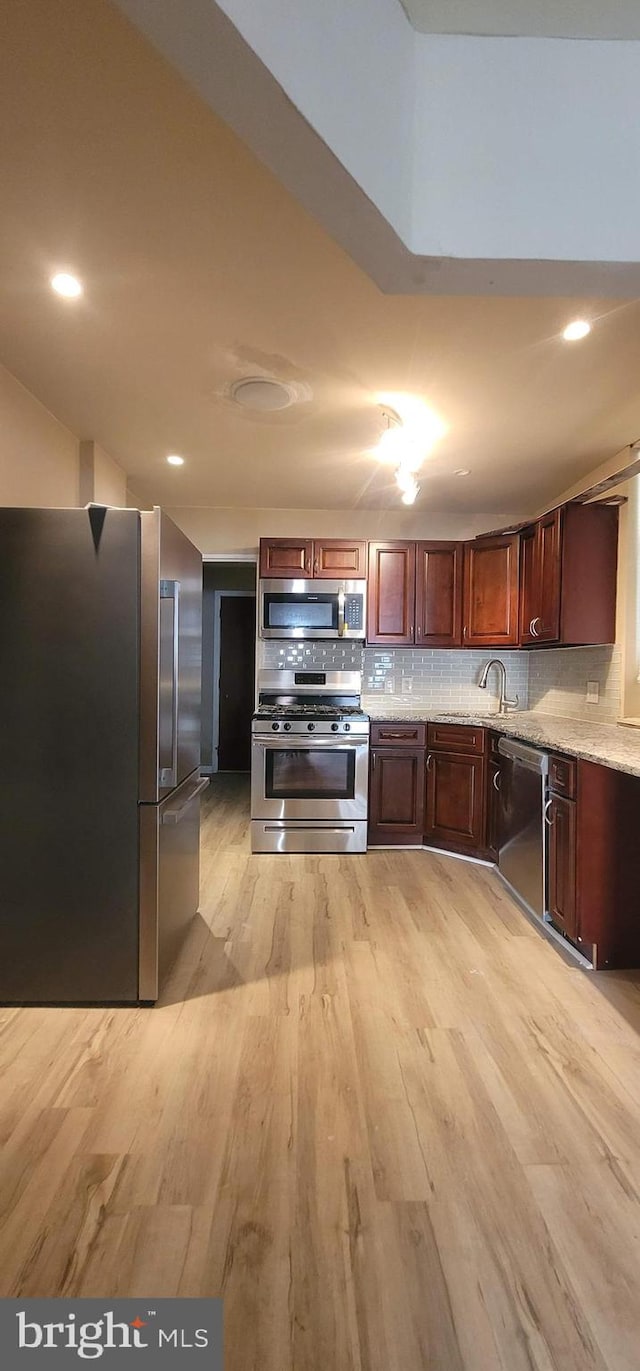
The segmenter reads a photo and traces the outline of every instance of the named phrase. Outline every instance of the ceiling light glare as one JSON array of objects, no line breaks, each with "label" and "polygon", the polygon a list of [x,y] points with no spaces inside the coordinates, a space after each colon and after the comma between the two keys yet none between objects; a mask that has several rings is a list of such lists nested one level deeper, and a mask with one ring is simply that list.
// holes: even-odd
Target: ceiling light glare
[{"label": "ceiling light glare", "polygon": [[52,288],[58,295],[69,299],[78,298],[83,292],[83,288],[81,282],[74,276],[65,272],[59,272],[50,278],[50,284]]},{"label": "ceiling light glare", "polygon": [[391,411],[397,418],[408,438],[420,447],[424,455],[447,433],[447,425],[440,417],[421,397],[403,392],[387,392],[377,395],[377,402],[387,413]]},{"label": "ceiling light glare", "polygon": [[395,477],[398,488],[403,492],[413,489],[416,485],[415,477],[413,472],[401,465],[396,472]]},{"label": "ceiling light glare", "polygon": [[397,465],[402,459],[405,444],[405,440],[402,428],[398,425],[392,425],[383,432],[374,454],[381,463],[388,465]]},{"label": "ceiling light glare", "polygon": [[419,485],[415,482],[413,482],[412,486],[403,492],[401,498],[404,505],[412,505],[416,499],[420,489]]},{"label": "ceiling light glare", "polygon": [[166,459],[167,463],[173,466],[182,466],[184,463],[184,459],[181,455],[173,453],[168,455]]},{"label": "ceiling light glare", "polygon": [[580,340],[588,335],[591,330],[591,325],[585,320],[579,319],[571,322],[567,325],[563,332],[563,338],[568,341],[575,341]]}]

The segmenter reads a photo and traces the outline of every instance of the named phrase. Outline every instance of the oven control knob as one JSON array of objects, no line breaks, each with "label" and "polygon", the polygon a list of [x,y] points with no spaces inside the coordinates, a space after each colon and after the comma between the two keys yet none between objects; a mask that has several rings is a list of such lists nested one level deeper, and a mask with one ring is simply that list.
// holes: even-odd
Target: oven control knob
[{"label": "oven control knob", "polygon": [[335,732],[339,731],[339,724],[335,722],[331,724],[331,729],[334,733]]},{"label": "oven control knob", "polygon": [[351,726],[349,723],[345,723],[344,726],[344,731],[347,732],[351,730]]},{"label": "oven control knob", "polygon": [[291,727],[292,727],[290,722],[286,722],[284,725],[284,731],[288,731],[287,732],[291,731]]},{"label": "oven control knob", "polygon": [[315,730],[315,723],[311,722],[309,723],[308,723],[307,727],[310,732]]},{"label": "oven control knob", "polygon": [[274,722],[271,727],[273,731],[277,731],[280,729],[280,725],[278,722]]}]

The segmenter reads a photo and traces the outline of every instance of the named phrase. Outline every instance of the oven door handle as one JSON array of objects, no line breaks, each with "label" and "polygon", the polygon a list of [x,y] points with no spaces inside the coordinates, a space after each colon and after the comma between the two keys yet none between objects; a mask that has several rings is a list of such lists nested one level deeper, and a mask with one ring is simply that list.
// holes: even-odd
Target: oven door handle
[{"label": "oven door handle", "polygon": [[367,738],[341,737],[334,737],[328,738],[320,736],[315,738],[304,736],[290,735],[286,737],[253,737],[252,744],[265,750],[269,749],[278,750],[341,750],[367,749],[369,744]]}]

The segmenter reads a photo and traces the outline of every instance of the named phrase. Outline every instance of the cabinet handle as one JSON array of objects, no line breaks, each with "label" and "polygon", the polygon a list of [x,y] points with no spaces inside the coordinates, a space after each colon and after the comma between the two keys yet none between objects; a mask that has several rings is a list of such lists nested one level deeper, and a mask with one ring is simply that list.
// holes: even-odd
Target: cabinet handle
[{"label": "cabinet handle", "polygon": [[428,752],[426,759],[426,769],[427,771],[431,768],[430,767],[432,759],[432,754]]},{"label": "cabinet handle", "polygon": [[465,624],[463,627],[463,639],[466,639],[467,635],[467,627]]},{"label": "cabinet handle", "polygon": [[553,805],[553,799],[551,798],[545,803],[544,810],[544,819],[548,827],[552,827],[555,821],[549,817],[550,812]]},{"label": "cabinet handle", "polygon": [[314,575],[317,575],[318,569],[318,561],[317,557],[314,561],[313,566],[313,571]]},{"label": "cabinet handle", "polygon": [[381,731],[380,737],[386,740],[405,740],[408,738],[416,738],[417,736],[415,731],[410,734],[399,732]]},{"label": "cabinet handle", "polygon": [[500,772],[496,770],[493,775],[492,779],[492,783],[496,792],[500,792]]},{"label": "cabinet handle", "polygon": [[419,624],[416,629],[416,637],[419,638],[421,637],[421,628]]},{"label": "cabinet handle", "polygon": [[541,622],[540,616],[536,616],[531,620],[530,627],[530,632],[534,637],[538,637],[539,633],[536,627],[536,624]]},{"label": "cabinet handle", "polygon": [[371,755],[372,765],[372,769],[375,770],[376,764],[376,753],[374,750]]}]

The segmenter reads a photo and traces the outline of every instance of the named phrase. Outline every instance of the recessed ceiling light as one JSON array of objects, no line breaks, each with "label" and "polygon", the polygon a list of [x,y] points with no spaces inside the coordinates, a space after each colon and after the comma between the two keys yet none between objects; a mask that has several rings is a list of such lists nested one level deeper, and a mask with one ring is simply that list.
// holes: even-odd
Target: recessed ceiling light
[{"label": "recessed ceiling light", "polygon": [[74,276],[65,272],[60,272],[51,277],[50,282],[52,289],[62,297],[71,299],[79,297],[83,292],[83,288],[81,282]]},{"label": "recessed ceiling light", "polygon": [[582,339],[590,333],[591,329],[590,323],[585,320],[579,319],[571,322],[567,325],[563,332],[563,338],[568,341],[574,341]]},{"label": "recessed ceiling light", "polygon": [[184,464],[184,458],[177,454],[169,454],[166,459],[168,464],[175,466],[180,466]]},{"label": "recessed ceiling light", "polygon": [[458,477],[467,477],[470,473],[470,469],[461,468],[454,471],[454,475]]}]

